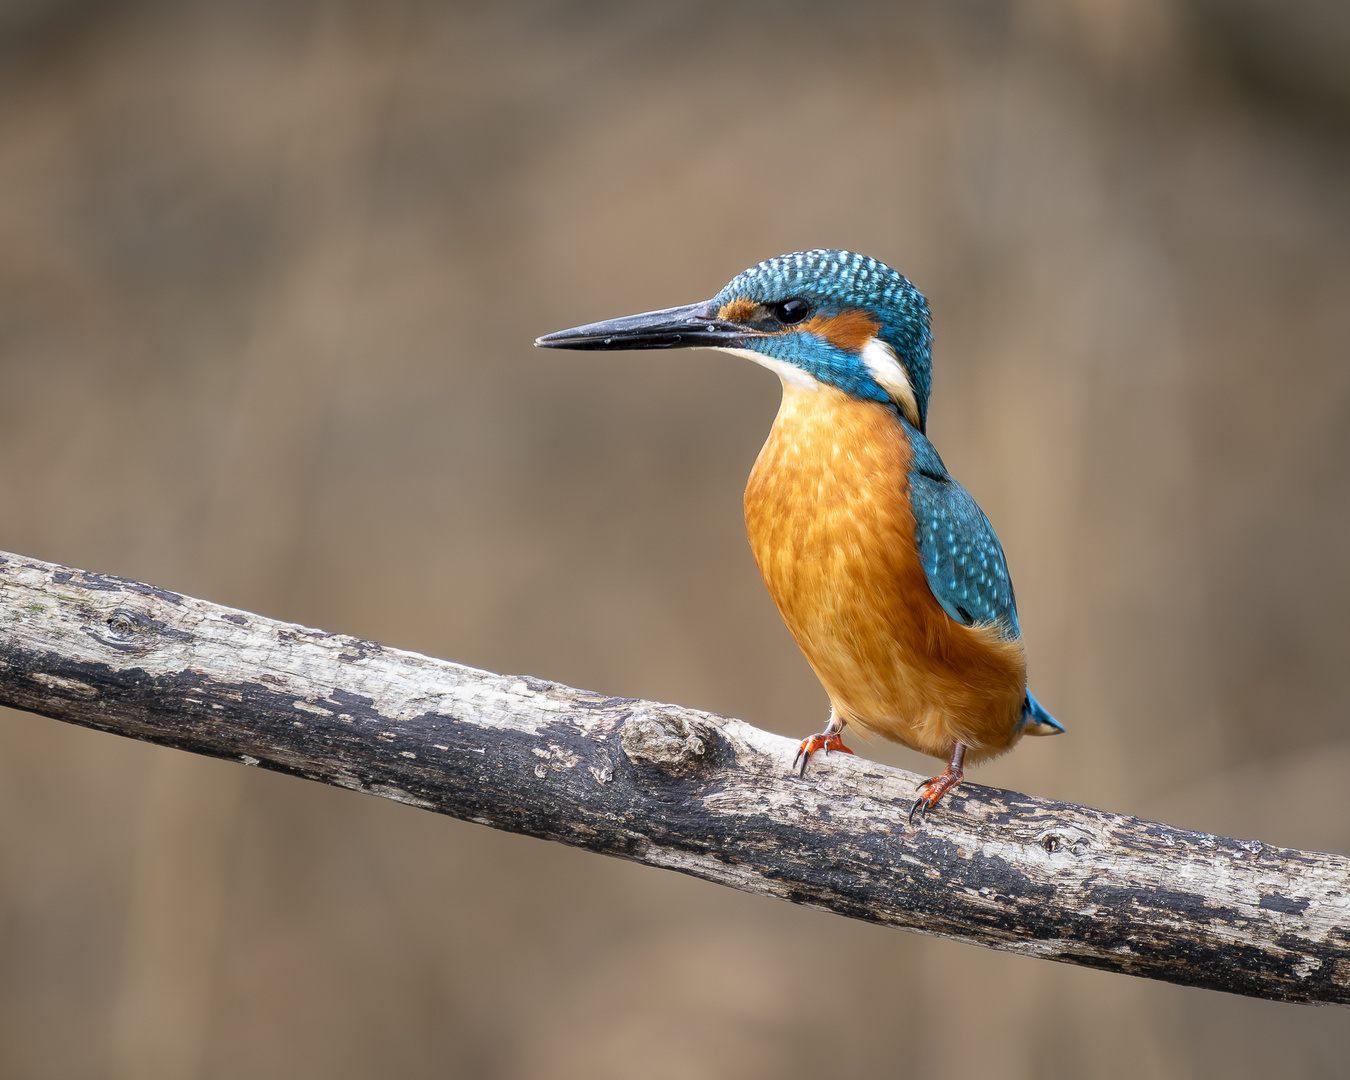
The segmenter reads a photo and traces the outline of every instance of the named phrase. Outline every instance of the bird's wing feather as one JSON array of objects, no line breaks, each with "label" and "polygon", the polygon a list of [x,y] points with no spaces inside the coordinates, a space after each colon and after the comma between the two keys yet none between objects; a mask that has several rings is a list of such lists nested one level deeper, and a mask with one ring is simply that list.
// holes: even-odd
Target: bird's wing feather
[{"label": "bird's wing feather", "polygon": [[999,623],[1008,637],[1020,637],[1015,598],[1002,547],[988,519],[970,494],[948,474],[939,456],[925,436],[906,424],[913,454],[909,478],[918,549],[930,589],[945,611],[954,619],[966,625],[977,623]]}]

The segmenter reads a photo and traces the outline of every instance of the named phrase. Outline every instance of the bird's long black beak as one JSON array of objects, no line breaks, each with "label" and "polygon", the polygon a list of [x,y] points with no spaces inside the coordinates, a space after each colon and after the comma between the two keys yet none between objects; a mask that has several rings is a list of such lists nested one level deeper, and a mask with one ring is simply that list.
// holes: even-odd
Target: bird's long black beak
[{"label": "bird's long black beak", "polygon": [[706,346],[738,347],[751,332],[741,325],[718,319],[716,310],[710,302],[696,304],[633,315],[563,330],[536,338],[535,345],[540,347],[591,350],[645,349]]}]

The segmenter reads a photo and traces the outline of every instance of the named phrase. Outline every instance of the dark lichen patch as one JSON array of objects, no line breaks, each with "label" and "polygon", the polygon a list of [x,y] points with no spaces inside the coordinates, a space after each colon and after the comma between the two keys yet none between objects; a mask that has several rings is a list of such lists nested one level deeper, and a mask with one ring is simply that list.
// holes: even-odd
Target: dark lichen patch
[{"label": "dark lichen patch", "polygon": [[1297,899],[1286,897],[1276,893],[1263,895],[1258,906],[1264,910],[1269,910],[1285,914],[1301,914],[1306,911],[1310,903],[1308,899]]},{"label": "dark lichen patch", "polygon": [[1151,885],[1094,885],[1087,890],[1087,898],[1091,903],[1108,911],[1138,910],[1173,914],[1197,925],[1220,924],[1235,925],[1249,920],[1233,907],[1214,904],[1205,895]]},{"label": "dark lichen patch", "polygon": [[359,721],[386,724],[390,722],[377,708],[372,697],[338,689],[332,692],[325,701],[335,706],[335,711],[344,713]]},{"label": "dark lichen patch", "polygon": [[111,575],[98,574],[89,571],[60,569],[52,573],[53,583],[75,586],[98,591],[127,591],[156,598],[178,606],[183,603],[184,597],[176,593],[140,582]]},{"label": "dark lichen patch", "polygon": [[338,659],[343,662],[349,663],[364,660],[369,656],[383,652],[383,647],[374,642],[353,638],[345,638],[345,649],[339,654]]},{"label": "dark lichen patch", "polygon": [[641,699],[622,697],[606,697],[598,695],[588,695],[586,696],[573,696],[570,703],[573,707],[589,711],[602,711],[621,708],[625,706],[640,702]]}]

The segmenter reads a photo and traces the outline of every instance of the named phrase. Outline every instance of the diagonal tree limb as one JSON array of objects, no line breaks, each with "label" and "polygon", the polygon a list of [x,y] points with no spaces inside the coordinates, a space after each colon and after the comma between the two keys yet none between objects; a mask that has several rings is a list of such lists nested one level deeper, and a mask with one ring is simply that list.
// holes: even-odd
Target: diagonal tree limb
[{"label": "diagonal tree limb", "polygon": [[725,717],[662,703],[607,697],[536,679],[500,675],[237,611],[140,583],[0,553],[0,703],[111,732],[366,792],[465,819],[679,871],[734,887],[868,920],[1063,962],[1272,999],[1350,1004],[1350,859],[1219,837],[968,783],[955,791],[942,809],[910,827],[904,818],[920,777],[859,758],[831,755],[802,780],[788,771],[796,743]]}]

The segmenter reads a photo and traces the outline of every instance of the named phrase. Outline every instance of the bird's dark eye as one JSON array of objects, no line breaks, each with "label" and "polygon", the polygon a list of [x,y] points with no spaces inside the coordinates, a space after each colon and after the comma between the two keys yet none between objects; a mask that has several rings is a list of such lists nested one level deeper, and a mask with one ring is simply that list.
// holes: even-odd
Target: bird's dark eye
[{"label": "bird's dark eye", "polygon": [[807,317],[810,311],[810,305],[802,299],[794,298],[770,306],[770,310],[776,319],[782,323],[789,325],[798,323]]}]

